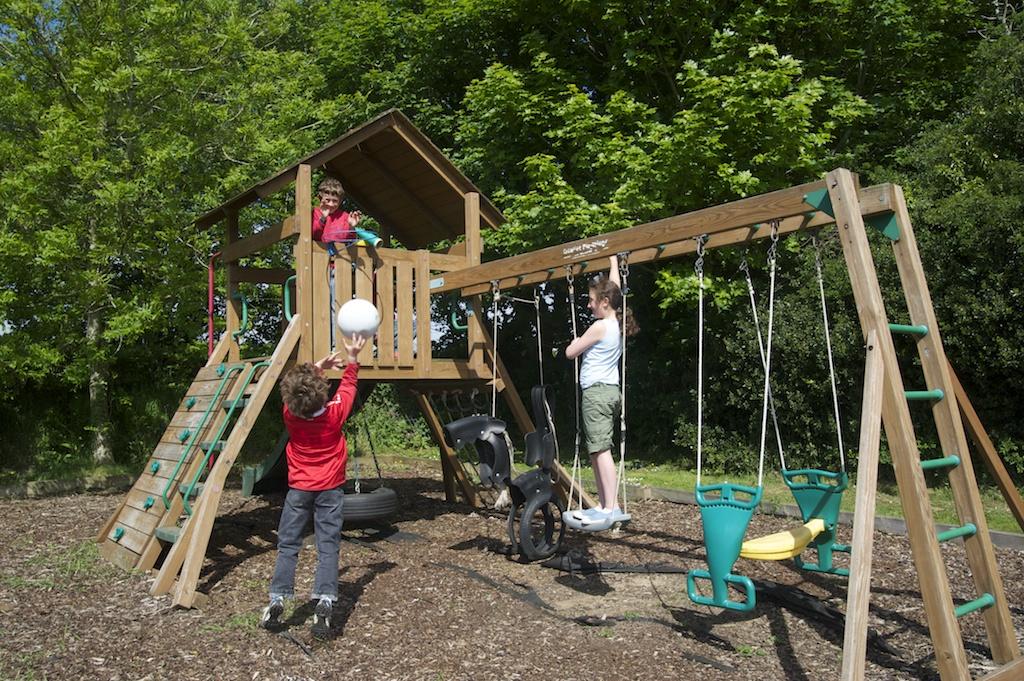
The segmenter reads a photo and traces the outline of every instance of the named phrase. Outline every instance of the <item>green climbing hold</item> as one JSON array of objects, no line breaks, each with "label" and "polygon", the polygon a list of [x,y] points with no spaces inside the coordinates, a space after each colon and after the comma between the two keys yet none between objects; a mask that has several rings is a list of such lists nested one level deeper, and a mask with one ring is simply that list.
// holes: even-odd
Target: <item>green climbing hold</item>
[{"label": "green climbing hold", "polygon": [[196,404],[197,400],[196,396],[190,396],[186,401],[185,406],[188,411]]},{"label": "green climbing hold", "polygon": [[191,434],[191,430],[185,429],[179,434],[178,438],[179,442],[183,442],[188,439]]},{"label": "green climbing hold", "polygon": [[148,510],[149,508],[153,506],[155,500],[152,496],[148,496],[145,501],[143,505],[144,506],[144,510]]},{"label": "green climbing hold", "polygon": [[151,464],[150,469],[151,473],[155,474],[159,471],[160,467],[160,463],[156,461],[155,461]]},{"label": "green climbing hold", "polygon": [[115,542],[119,541],[125,533],[125,529],[122,527],[117,527],[114,532],[113,538]]}]

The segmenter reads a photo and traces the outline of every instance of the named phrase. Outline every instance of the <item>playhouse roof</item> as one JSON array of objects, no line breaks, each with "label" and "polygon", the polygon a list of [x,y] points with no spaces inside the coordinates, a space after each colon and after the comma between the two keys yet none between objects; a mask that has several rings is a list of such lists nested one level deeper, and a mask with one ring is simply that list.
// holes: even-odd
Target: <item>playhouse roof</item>
[{"label": "playhouse roof", "polygon": [[[479,191],[429,139],[399,110],[391,109],[340,137],[198,218],[195,224],[203,229],[223,220],[229,210],[238,210],[285,187],[294,182],[299,164],[309,164],[315,170],[321,168],[341,181],[349,197],[366,213],[377,219],[384,231],[410,249],[422,248],[436,241],[455,238],[465,233],[464,210],[464,193]],[[480,196],[481,227],[495,228],[504,222],[504,217],[485,195]]]}]

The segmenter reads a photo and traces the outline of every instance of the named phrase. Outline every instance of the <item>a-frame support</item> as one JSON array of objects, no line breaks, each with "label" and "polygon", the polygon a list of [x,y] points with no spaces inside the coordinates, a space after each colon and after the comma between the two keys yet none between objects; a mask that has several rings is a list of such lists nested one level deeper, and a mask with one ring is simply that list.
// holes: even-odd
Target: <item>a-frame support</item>
[{"label": "a-frame support", "polygon": [[[850,172],[842,168],[827,175],[827,186],[865,338],[874,335],[882,360],[882,417],[892,457],[927,620],[936,653],[936,663],[943,681],[968,677],[968,663],[935,527],[905,390],[862,216],[855,181]],[[964,535],[974,578],[982,595],[961,614],[983,607],[993,658],[1002,664],[1020,655],[989,535],[977,495],[977,489],[953,395],[946,371],[947,367],[901,190],[894,186],[893,208],[900,233],[895,249],[913,324],[926,326],[932,339],[920,352],[929,386],[939,385],[943,391],[933,408],[946,457],[958,456],[962,464],[954,467],[951,479],[960,515],[966,527],[972,523],[975,531]]]}]

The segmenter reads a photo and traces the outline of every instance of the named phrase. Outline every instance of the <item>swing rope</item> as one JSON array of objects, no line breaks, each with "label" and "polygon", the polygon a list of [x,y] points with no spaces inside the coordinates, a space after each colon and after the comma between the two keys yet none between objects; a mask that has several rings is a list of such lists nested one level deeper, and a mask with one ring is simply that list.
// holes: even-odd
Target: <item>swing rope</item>
[{"label": "swing rope", "polygon": [[834,364],[833,352],[830,334],[830,328],[826,300],[824,290],[820,247],[816,236],[812,234],[812,243],[814,247],[816,272],[822,310],[824,330],[827,352],[837,437],[842,471],[846,472],[844,445],[842,435],[837,386]]},{"label": "swing rope", "polygon": [[770,385],[770,376],[772,353],[776,272],[777,249],[779,236],[778,231],[779,221],[774,219],[771,223],[771,244],[768,251],[769,273],[769,314],[764,366],[764,380],[761,433],[759,458],[758,487],[762,487],[763,481],[764,458],[767,429],[767,420]]},{"label": "swing rope", "polygon": [[[755,299],[755,294],[747,260],[745,254],[740,264],[740,270],[744,272],[758,344],[763,369],[765,366],[766,358],[763,340],[761,332]],[[777,416],[773,393],[769,387],[769,404],[782,471],[787,469]]]},{"label": "swing rope", "polygon": [[[579,361],[578,357],[573,359],[575,392],[574,403],[575,429],[574,444],[574,457],[571,478],[571,486],[578,491],[578,509],[583,511],[582,492],[582,482],[580,448],[580,437],[581,433],[580,412]],[[574,276],[572,266],[566,265],[566,279],[568,287],[568,294],[572,335],[573,339],[577,337],[577,313],[575,297]],[[569,501],[571,506],[571,497]]]},{"label": "swing rope", "polygon": [[697,487],[701,487],[702,467],[702,438],[703,416],[703,352],[704,330],[704,267],[705,245],[708,239],[707,234],[696,237],[696,252],[697,256],[694,267],[698,282],[699,293],[698,316],[698,351],[697,374],[697,404],[698,408],[697,421]]},{"label": "swing rope", "polygon": [[628,260],[628,251],[618,254],[620,282],[621,281],[622,306],[621,359],[620,380],[621,385],[620,392],[620,435],[618,476],[622,492],[622,512],[628,515],[627,496],[625,473],[626,434],[627,430],[626,421],[626,359],[627,337],[625,331],[625,318],[627,305],[629,265]]},{"label": "swing rope", "polygon": [[492,314],[493,322],[492,345],[492,390],[491,411],[490,416],[495,419],[496,416],[497,378],[496,364],[497,360],[498,322],[498,302],[501,295],[498,280],[492,280],[491,284],[492,290]]}]

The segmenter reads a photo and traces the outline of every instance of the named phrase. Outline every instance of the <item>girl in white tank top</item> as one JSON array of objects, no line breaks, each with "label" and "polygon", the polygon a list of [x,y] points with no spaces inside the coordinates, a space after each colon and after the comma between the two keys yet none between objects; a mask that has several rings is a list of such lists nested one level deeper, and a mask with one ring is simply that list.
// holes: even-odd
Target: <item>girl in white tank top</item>
[{"label": "girl in white tank top", "polygon": [[617,309],[622,303],[618,259],[614,255],[609,258],[610,273],[607,278],[594,280],[590,285],[588,307],[597,319],[582,335],[571,342],[565,352],[567,359],[582,358],[579,379],[583,395],[581,411],[585,443],[590,455],[598,490],[599,506],[582,512],[574,511],[583,525],[603,523],[621,513],[617,504],[617,473],[611,451],[615,417],[618,413],[619,401],[619,362],[622,350],[619,313]]}]

